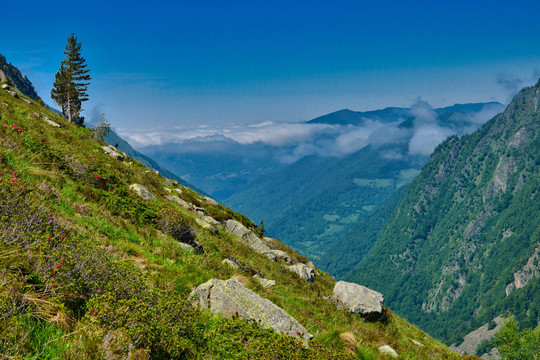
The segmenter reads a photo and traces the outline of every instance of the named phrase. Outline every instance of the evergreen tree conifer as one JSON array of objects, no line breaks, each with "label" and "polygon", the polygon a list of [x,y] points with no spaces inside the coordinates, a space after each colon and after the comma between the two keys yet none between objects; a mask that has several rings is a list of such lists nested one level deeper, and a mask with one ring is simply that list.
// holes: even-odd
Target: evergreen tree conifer
[{"label": "evergreen tree conifer", "polygon": [[91,78],[84,59],[81,54],[81,44],[73,34],[68,37],[66,47],[64,53],[67,57],[61,63],[60,69],[55,76],[55,80],[51,93],[51,97],[62,109],[63,116],[67,118],[69,122],[73,122],[79,125],[83,125],[85,119],[80,114],[82,110],[82,102],[88,101],[87,87]]}]

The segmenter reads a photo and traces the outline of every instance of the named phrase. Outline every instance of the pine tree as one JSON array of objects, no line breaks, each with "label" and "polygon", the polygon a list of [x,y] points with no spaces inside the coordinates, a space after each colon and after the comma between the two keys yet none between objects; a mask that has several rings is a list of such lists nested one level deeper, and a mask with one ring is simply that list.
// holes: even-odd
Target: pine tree
[{"label": "pine tree", "polygon": [[82,110],[82,102],[88,101],[87,87],[91,78],[89,74],[90,69],[86,69],[85,59],[81,55],[81,44],[73,34],[68,37],[66,47],[64,52],[66,59],[62,61],[59,71],[55,74],[55,80],[51,93],[51,97],[62,109],[63,116],[67,118],[69,122],[73,122],[79,125],[83,125],[84,119],[80,114]]}]

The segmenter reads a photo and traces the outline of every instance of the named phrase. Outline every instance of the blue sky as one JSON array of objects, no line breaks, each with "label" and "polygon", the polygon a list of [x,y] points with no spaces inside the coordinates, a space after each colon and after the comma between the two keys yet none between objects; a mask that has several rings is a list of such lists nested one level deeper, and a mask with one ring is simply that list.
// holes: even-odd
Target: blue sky
[{"label": "blue sky", "polygon": [[115,128],[126,131],[185,126],[256,123],[307,120],[339,109],[368,110],[391,106],[410,106],[420,98],[437,107],[467,102],[494,101],[506,102],[516,89],[536,82],[540,76],[540,2],[536,1],[279,1],[118,1],[94,1],[88,2],[31,0],[22,5],[13,1],[2,4],[2,29],[0,33],[0,52],[32,80],[41,97],[50,104],[50,89],[61,60],[67,37],[73,32],[81,42],[93,79],[89,89],[90,101],[84,104],[87,119],[103,111]]}]

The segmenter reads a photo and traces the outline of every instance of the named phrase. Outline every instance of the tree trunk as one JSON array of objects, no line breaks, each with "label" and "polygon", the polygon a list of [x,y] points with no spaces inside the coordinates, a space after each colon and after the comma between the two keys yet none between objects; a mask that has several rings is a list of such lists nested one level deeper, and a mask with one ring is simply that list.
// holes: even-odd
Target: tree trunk
[{"label": "tree trunk", "polygon": [[71,103],[71,99],[68,95],[67,108],[68,116],[68,120],[71,124],[72,120]]}]

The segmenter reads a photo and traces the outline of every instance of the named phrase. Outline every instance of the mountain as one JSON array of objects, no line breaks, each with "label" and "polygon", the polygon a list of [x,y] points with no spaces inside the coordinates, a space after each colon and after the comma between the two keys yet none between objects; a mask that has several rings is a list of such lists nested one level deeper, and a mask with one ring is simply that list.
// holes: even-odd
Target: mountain
[{"label": "mountain", "polygon": [[[336,276],[341,276],[350,269],[344,264],[355,265],[362,258],[357,255],[366,253],[373,242],[357,241],[358,223],[370,216],[382,204],[417,175],[434,147],[449,134],[469,132],[478,127],[478,114],[485,113],[492,115],[503,108],[502,104],[495,103],[455,105],[451,107],[432,110],[426,103],[420,103],[412,109],[392,108],[361,113],[344,110],[315,119],[316,123],[340,124],[348,129],[343,138],[352,137],[352,141],[367,144],[359,150],[341,157],[316,155],[305,157],[277,172],[265,175],[243,187],[223,202],[258,221],[263,219],[268,235],[277,237],[296,250],[312,259],[325,270]],[[363,139],[363,128],[380,127],[369,135],[367,140]],[[351,121],[353,113],[362,120],[361,124],[355,120],[346,124],[343,120]],[[346,259],[346,262],[333,262],[328,259]],[[351,246],[345,247],[339,245],[345,243]]]},{"label": "mountain", "polygon": [[535,328],[540,318],[540,202],[538,198],[540,191],[540,114],[538,104],[540,97],[540,81],[536,86],[524,88],[513,100],[502,114],[497,115],[475,132],[461,137],[453,136],[438,146],[421,172],[409,185],[389,219],[379,233],[371,250],[344,279],[365,284],[386,294],[389,306],[396,312],[447,343],[461,343],[464,335],[490,322],[499,315],[514,314],[524,327]]},{"label": "mountain", "polygon": [[111,151],[104,142],[95,138],[93,129],[77,127],[40,104],[0,89],[0,340],[0,354],[6,358],[75,359],[267,359],[387,359],[383,352],[396,351],[402,359],[458,359],[463,358],[385,308],[369,310],[374,317],[368,318],[345,310],[347,305],[332,297],[336,284],[331,276],[316,268],[306,259],[278,241],[256,236],[256,226],[247,217],[152,171],[136,160]]},{"label": "mountain", "polygon": [[7,62],[6,58],[0,53],[0,82],[6,82],[12,86],[23,94],[34,100],[38,100],[39,98],[33,86],[33,85],[27,77],[22,75],[18,68]]}]

